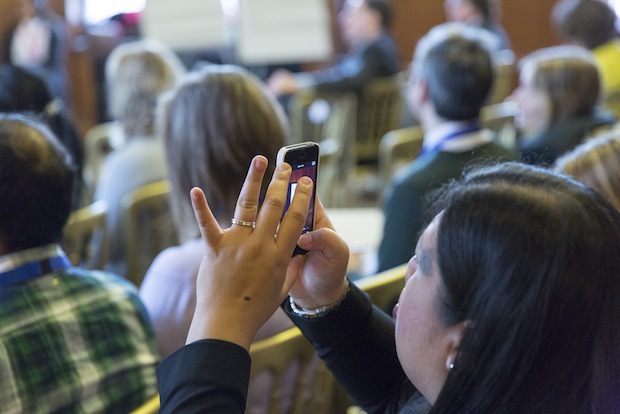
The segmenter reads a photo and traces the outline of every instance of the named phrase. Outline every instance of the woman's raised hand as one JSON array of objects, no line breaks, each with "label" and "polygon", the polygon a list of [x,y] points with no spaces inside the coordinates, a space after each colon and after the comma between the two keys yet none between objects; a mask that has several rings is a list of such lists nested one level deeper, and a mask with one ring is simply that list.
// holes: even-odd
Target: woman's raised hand
[{"label": "woman's raised hand", "polygon": [[196,308],[186,343],[205,338],[227,340],[248,349],[256,332],[270,317],[287,295],[297,275],[286,271],[306,218],[313,185],[309,178],[305,177],[299,180],[294,198],[284,219],[280,222],[286,200],[291,168],[286,162],[277,167],[267,191],[262,207],[258,212],[260,188],[267,165],[267,159],[261,155],[253,159],[237,203],[232,227],[221,229],[208,205],[203,192],[198,187],[191,190],[191,200],[204,243],[204,252],[197,280]]}]

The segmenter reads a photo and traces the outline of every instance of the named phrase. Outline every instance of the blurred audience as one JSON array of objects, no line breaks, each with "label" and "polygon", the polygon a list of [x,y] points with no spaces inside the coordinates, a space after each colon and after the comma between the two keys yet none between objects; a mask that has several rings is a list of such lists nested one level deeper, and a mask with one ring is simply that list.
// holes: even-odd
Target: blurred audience
[{"label": "blurred audience", "polygon": [[499,0],[444,0],[444,12],[448,22],[458,22],[471,25],[485,29],[495,35],[495,49],[511,49],[511,43],[508,35],[500,23],[500,9]]},{"label": "blurred audience", "polygon": [[598,0],[559,0],[553,10],[553,20],[560,34],[566,42],[587,48],[592,52],[600,70],[602,85],[604,92],[620,91],[620,42],[616,26],[617,16],[615,11],[606,1]]},{"label": "blurred audience", "polygon": [[155,134],[155,109],[157,100],[161,93],[172,88],[185,70],[175,54],[164,46],[153,41],[144,40],[122,44],[113,50],[106,63],[106,75],[108,95],[108,106],[111,116],[120,123],[125,137],[125,144],[108,155],[102,167],[95,193],[95,199],[108,201],[107,227],[110,242],[108,270],[126,277],[125,249],[125,239],[124,235],[125,219],[122,214],[121,200],[124,195],[144,185],[167,178],[166,164],[163,143]]},{"label": "blurred audience", "polygon": [[3,412],[130,412],[157,393],[155,367],[159,359],[153,334],[147,315],[134,286],[122,278],[99,271],[88,271],[72,267],[67,257],[58,244],[70,211],[74,168],[66,151],[47,128],[20,115],[1,114],[0,122],[0,287],[0,399]]},{"label": "blurred audience", "polygon": [[19,20],[5,33],[4,40],[2,62],[10,65],[26,68],[40,76],[46,83],[53,97],[61,100],[66,107],[70,105],[70,96],[67,70],[68,44],[68,32],[65,22],[50,9],[47,0],[18,0]]},{"label": "blurred audience", "polygon": [[82,144],[79,138],[75,127],[68,116],[61,101],[52,97],[44,80],[34,73],[26,69],[10,65],[0,65],[0,112],[11,113],[21,113],[26,115],[46,124],[54,133],[70,154],[76,167],[75,181],[73,189],[73,196],[72,209],[80,207],[82,182],[83,152]]},{"label": "blurred audience", "polygon": [[329,68],[311,72],[294,74],[285,70],[280,70],[273,73],[267,81],[269,88],[278,96],[292,94],[301,88],[311,87],[320,92],[360,91],[372,78],[393,75],[399,72],[400,68],[399,58],[396,46],[389,32],[393,16],[391,0],[347,0],[338,16],[338,20],[343,38],[349,49],[348,53],[335,65]]},{"label": "blurred audience", "polygon": [[425,200],[428,193],[454,178],[459,176],[466,165],[494,160],[515,159],[513,151],[494,142],[495,136],[490,130],[482,128],[479,123],[479,114],[493,83],[494,72],[487,32],[482,29],[458,23],[447,23],[434,28],[418,43],[414,55],[406,97],[412,111],[417,115],[425,132],[422,154],[398,173],[387,190],[383,207],[385,218],[383,235],[378,254],[378,270],[382,271],[407,262],[414,248],[425,221]]},{"label": "blurred audience", "polygon": [[614,115],[597,109],[600,95],[600,75],[595,61],[589,50],[576,46],[557,46],[536,51],[521,60],[520,67],[519,85],[513,95],[518,107],[514,122],[522,135],[518,144],[524,162],[546,166],[551,165],[558,156],[572,149],[583,141],[585,136],[603,128],[612,126],[615,121]]},{"label": "blurred audience", "polygon": [[555,164],[555,170],[569,175],[595,189],[606,198],[620,211],[620,130],[613,130],[591,139],[580,145],[557,160]]},{"label": "blurred audience", "polygon": [[[165,250],[159,254],[150,267],[140,288],[140,295],[147,308],[155,329],[161,355],[165,357],[184,345],[196,303],[196,276],[203,257],[203,247],[189,197],[190,189],[199,185],[208,194],[211,207],[220,225],[228,227],[235,211],[236,200],[247,172],[247,165],[256,154],[263,154],[274,162],[278,149],[285,144],[286,132],[284,112],[258,79],[243,69],[233,66],[212,65],[188,75],[181,85],[163,99],[160,107],[161,135],[164,140],[172,190],[170,199],[174,219],[183,244]],[[291,322],[279,309],[260,330],[255,339],[265,338],[292,326]],[[250,406],[260,410],[267,396],[253,388]]]}]

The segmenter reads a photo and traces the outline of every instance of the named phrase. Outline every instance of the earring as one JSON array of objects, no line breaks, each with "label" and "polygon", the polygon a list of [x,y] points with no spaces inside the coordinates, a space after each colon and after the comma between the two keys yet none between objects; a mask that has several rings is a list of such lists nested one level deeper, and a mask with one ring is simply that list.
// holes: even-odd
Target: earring
[{"label": "earring", "polygon": [[449,367],[449,371],[452,371],[454,368],[454,363],[450,363],[448,369]]}]

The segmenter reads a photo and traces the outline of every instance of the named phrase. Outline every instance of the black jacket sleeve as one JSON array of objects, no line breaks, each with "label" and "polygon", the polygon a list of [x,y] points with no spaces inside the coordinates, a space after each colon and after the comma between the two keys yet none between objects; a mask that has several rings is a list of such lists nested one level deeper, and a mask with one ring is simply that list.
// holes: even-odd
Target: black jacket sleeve
[{"label": "black jacket sleeve", "polygon": [[293,314],[288,303],[285,303],[285,310],[294,322],[311,342],[330,370],[356,403],[370,413],[396,413],[416,391],[405,375],[400,365],[396,352],[393,319],[373,305],[367,295],[352,284],[350,292],[338,308],[324,317],[317,319],[307,319]]},{"label": "black jacket sleeve", "polygon": [[340,63],[330,68],[309,73],[313,80],[314,89],[319,92],[343,92],[347,91],[358,92],[372,79],[376,77],[391,76],[399,72],[399,57],[394,43],[387,34],[383,34],[379,39],[360,51],[351,55],[347,55]]},{"label": "black jacket sleeve", "polygon": [[245,410],[250,368],[250,357],[246,350],[235,344],[218,340],[208,339],[195,342],[183,347],[162,361],[157,368],[161,404],[160,413],[200,413],[243,414]]}]

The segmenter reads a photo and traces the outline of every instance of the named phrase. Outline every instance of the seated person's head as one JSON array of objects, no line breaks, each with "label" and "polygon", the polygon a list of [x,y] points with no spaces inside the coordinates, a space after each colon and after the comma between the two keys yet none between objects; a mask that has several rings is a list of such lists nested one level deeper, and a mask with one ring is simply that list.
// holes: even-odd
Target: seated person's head
[{"label": "seated person's head", "polygon": [[20,115],[12,115],[0,114],[0,181],[0,252],[5,253],[13,252],[57,242],[62,238],[62,231],[71,209],[71,203],[73,176],[73,169],[70,158],[64,148],[47,128]]},{"label": "seated person's head", "polygon": [[480,24],[490,19],[493,13],[491,0],[444,0],[444,12],[448,21],[453,22]]},{"label": "seated person's head", "polygon": [[119,45],[112,52],[106,62],[105,72],[107,91],[108,110],[112,118],[121,122],[125,134],[127,138],[152,136],[154,132],[154,111],[159,95],[163,92],[172,88],[184,71],[183,67],[178,57],[171,51],[163,45],[150,40],[143,40]]},{"label": "seated person's head", "polygon": [[560,35],[566,42],[575,44],[589,49],[593,49],[608,42],[617,36],[616,27],[615,25],[617,17],[615,12],[607,2],[602,0],[561,0],[554,6],[553,13],[553,21]]},{"label": "seated person's head", "polygon": [[565,173],[597,190],[620,211],[620,131],[611,131],[588,141],[582,144],[556,161],[555,166],[557,171]]},{"label": "seated person's head", "polygon": [[448,190],[439,203],[439,213],[421,237],[407,272],[407,281],[396,312],[396,341],[398,354],[406,374],[439,412],[451,412],[457,407],[466,412],[613,412],[603,405],[618,397],[618,350],[620,303],[620,214],[593,189],[547,170],[515,164],[505,164],[468,173],[462,181]]},{"label": "seated person's head", "polygon": [[516,125],[525,135],[533,135],[544,131],[555,124],[566,120],[592,114],[599,100],[601,85],[598,68],[591,53],[581,47],[573,46],[557,46],[536,51],[521,60],[520,65],[519,87],[514,91],[514,96],[519,108],[515,118]]},{"label": "seated person's head", "polygon": [[6,64],[0,65],[0,112],[26,112],[36,114],[44,114],[52,108],[53,99],[46,84],[40,77],[25,69]]},{"label": "seated person's head", "polygon": [[489,47],[491,40],[488,33],[481,29],[454,23],[449,23],[435,27],[421,39],[415,50],[411,70],[411,86],[407,92],[407,98],[413,112],[420,117],[425,103],[431,103],[437,116],[445,120],[461,121],[477,119],[491,88],[494,77],[494,67]]},{"label": "seated person's head", "polygon": [[384,30],[388,30],[392,23],[393,12],[390,0],[347,0],[338,16],[344,40],[351,46],[353,46],[359,43],[373,40]]},{"label": "seated person's head", "polygon": [[233,214],[237,198],[252,158],[258,154],[266,156],[270,161],[269,169],[265,175],[264,191],[272,175],[277,152],[285,143],[287,133],[285,115],[274,97],[270,95],[258,78],[239,67],[213,65],[195,73],[189,73],[177,88],[162,98],[159,113],[161,123],[160,134],[165,143],[170,180],[172,184],[172,210],[182,240],[199,236],[189,196],[190,189],[195,186],[201,187],[207,196],[214,215],[222,225],[228,226]]}]

